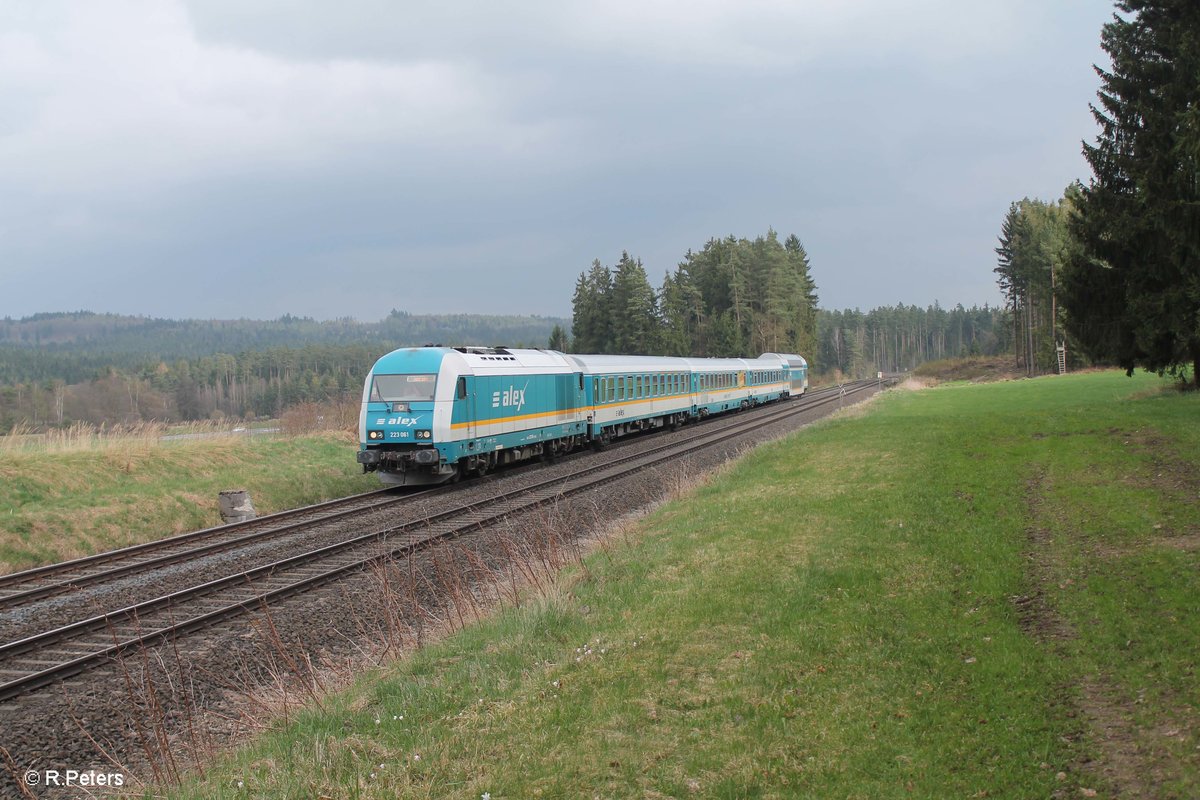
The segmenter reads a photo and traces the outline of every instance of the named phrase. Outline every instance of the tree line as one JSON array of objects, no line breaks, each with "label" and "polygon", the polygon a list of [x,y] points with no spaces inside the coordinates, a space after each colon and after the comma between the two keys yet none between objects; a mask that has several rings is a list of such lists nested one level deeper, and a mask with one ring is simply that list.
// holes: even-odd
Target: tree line
[{"label": "tree line", "polygon": [[10,383],[0,387],[0,429],[7,430],[18,424],[40,426],[69,424],[78,421],[100,424],[130,423],[149,420],[170,421],[228,417],[245,418],[277,416],[291,405],[359,395],[364,376],[376,359],[392,347],[376,348],[363,345],[310,345],[300,348],[278,348],[164,362],[134,370],[111,369],[89,380],[71,384],[61,379]]},{"label": "tree line", "polygon": [[[359,395],[365,374],[380,355],[402,346],[432,343],[541,346],[553,326],[562,324],[556,318],[476,315],[411,315],[396,310],[381,323],[323,322],[287,316],[275,321],[195,321],[154,320],[88,313],[50,314],[0,322],[9,344],[0,344],[0,433],[18,425],[66,425],[77,421],[104,424],[193,419],[275,417],[294,404]],[[223,343],[244,348],[231,352],[207,351]],[[203,355],[188,357],[179,354],[197,351]]]},{"label": "tree line", "polygon": [[499,345],[542,344],[554,326],[565,322],[559,318],[515,315],[415,314],[395,310],[379,322],[360,322],[350,319],[323,321],[286,315],[276,320],[168,320],[86,312],[38,314],[18,320],[0,319],[0,384],[62,380],[70,385],[103,377],[111,368],[130,374],[182,359],[195,360],[209,356],[315,345],[363,345],[383,352],[396,346],[432,343]]},{"label": "tree line", "polygon": [[[799,239],[791,234],[782,243],[774,230],[754,239],[738,238],[710,239],[699,252],[689,250],[673,272],[668,272],[658,290],[651,285],[641,260],[624,251],[614,268],[595,260],[590,269],[580,274],[574,291],[571,350],[580,353],[608,353],[714,357],[755,356],[763,352],[811,352],[816,340],[817,294],[807,254]],[[566,343],[565,330],[555,332],[553,343]]]},{"label": "tree line", "polygon": [[876,372],[894,373],[912,369],[926,361],[960,357],[991,356],[1009,352],[1012,342],[1009,315],[1005,310],[988,306],[965,308],[960,304],[951,309],[944,309],[936,303],[926,308],[902,305],[875,308],[867,312],[852,310],[818,312],[818,346],[814,352],[802,354],[811,360],[813,372],[852,379],[874,376]]},{"label": "tree line", "polygon": [[1059,348],[1063,349],[1070,364],[1076,365],[1082,360],[1077,340],[1068,333],[1059,300],[1060,287],[1076,245],[1069,229],[1069,220],[1079,196],[1079,186],[1073,183],[1060,200],[1049,202],[1028,198],[1012,203],[1002,222],[997,252],[998,264],[994,271],[1010,314],[1012,348],[1017,366],[1030,375],[1057,370]]},{"label": "tree line", "polygon": [[1101,34],[1101,46],[1111,58],[1111,71],[1095,66],[1101,85],[1092,113],[1100,129],[1095,143],[1082,146],[1093,175],[1086,184],[1069,186],[1062,199],[1052,203],[1024,200],[1012,206],[1002,225],[997,272],[1011,309],[1018,350],[1030,371],[1044,371],[1050,347],[1063,346],[1098,362],[1118,364],[1131,374],[1136,367],[1176,376],[1200,389],[1200,5],[1191,0],[1123,0]]}]

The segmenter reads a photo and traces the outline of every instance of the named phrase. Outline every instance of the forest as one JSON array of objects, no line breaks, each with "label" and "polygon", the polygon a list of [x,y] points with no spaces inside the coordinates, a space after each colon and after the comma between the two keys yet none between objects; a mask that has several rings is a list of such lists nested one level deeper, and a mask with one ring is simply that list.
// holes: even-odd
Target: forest
[{"label": "forest", "polygon": [[192,419],[272,417],[294,404],[359,394],[364,374],[379,356],[397,347],[432,343],[525,346],[544,346],[552,329],[566,320],[547,317],[467,315],[417,315],[395,310],[378,324],[343,320],[324,322],[288,316],[272,321],[164,320],[89,313],[41,314],[19,320],[0,320],[0,431],[20,426],[67,425],[76,421],[105,424]]},{"label": "forest", "polygon": [[[569,347],[576,352],[619,353],[714,357],[755,357],[764,352],[794,352],[806,356],[817,376],[856,378],[914,368],[924,361],[971,355],[994,355],[1011,350],[1013,338],[1009,314],[1000,308],[982,307],[944,309],[936,303],[928,308],[900,304],[868,311],[820,309],[809,257],[798,237],[790,234],[782,242],[773,230],[753,239],[729,237],[709,240],[699,251],[689,251],[656,291],[651,285],[641,261],[625,252],[613,268],[596,261],[578,279],[573,300],[573,340]],[[565,331],[556,330],[554,342],[566,345]]]}]

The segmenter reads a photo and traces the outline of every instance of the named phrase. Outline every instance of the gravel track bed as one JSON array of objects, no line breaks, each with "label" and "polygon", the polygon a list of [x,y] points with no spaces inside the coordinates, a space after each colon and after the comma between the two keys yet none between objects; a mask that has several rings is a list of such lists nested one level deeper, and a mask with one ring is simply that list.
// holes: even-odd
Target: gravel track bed
[{"label": "gravel track bed", "polygon": [[[401,652],[419,644],[448,615],[471,614],[473,602],[465,592],[491,593],[497,576],[512,569],[514,547],[530,542],[527,557],[544,562],[555,548],[571,547],[603,533],[614,520],[660,501],[668,489],[711,470],[754,445],[780,436],[837,410],[827,405],[743,434],[653,470],[653,482],[640,472],[562,500],[554,507],[527,512],[447,544],[436,545],[394,565],[358,575],[281,602],[265,614],[248,615],[146,651],[128,654],[120,661],[0,705],[0,745],[11,755],[12,767],[4,770],[4,753],[0,750],[0,797],[24,797],[11,770],[68,769],[116,772],[115,762],[140,780],[168,780],[194,756],[207,757],[249,730],[246,714],[256,712],[247,695],[279,684],[279,676],[306,672],[308,664],[348,664],[386,646]],[[581,457],[596,462],[598,455],[584,453],[466,484],[454,493],[419,499],[368,523],[355,520],[353,532],[364,532],[372,525],[424,518],[447,504],[510,494],[525,485],[572,472]],[[696,429],[688,426],[681,432],[639,437],[605,451],[601,457],[617,457],[655,447]],[[259,554],[229,554],[190,570],[216,578],[216,564],[252,562]],[[705,432],[747,418],[737,414],[700,425]],[[187,582],[182,570],[176,577],[157,576],[155,586],[182,585]],[[36,797],[73,797],[79,794],[38,787]],[[333,530],[304,536],[328,541],[347,534]],[[875,394],[874,387],[846,401],[846,406]],[[134,588],[117,595],[128,605]],[[292,696],[293,704],[305,701],[303,693]],[[146,588],[151,597],[164,591]],[[43,615],[38,629],[49,627]]]}]

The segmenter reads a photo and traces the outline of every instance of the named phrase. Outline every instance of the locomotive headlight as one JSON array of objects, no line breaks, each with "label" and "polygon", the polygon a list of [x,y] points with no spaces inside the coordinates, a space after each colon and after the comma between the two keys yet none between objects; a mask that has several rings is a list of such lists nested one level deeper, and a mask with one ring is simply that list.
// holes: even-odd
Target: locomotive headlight
[{"label": "locomotive headlight", "polygon": [[415,438],[422,440],[429,440],[432,438],[432,434],[431,430],[425,429],[421,429],[415,431]]},{"label": "locomotive headlight", "polygon": [[367,436],[368,440],[380,440],[384,439],[384,432],[381,430],[369,430]]}]

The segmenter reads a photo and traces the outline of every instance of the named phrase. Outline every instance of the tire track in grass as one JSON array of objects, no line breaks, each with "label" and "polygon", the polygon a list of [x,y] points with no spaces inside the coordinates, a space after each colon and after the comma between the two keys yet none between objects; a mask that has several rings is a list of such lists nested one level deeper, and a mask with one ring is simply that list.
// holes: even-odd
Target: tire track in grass
[{"label": "tire track in grass", "polygon": [[[1077,786],[1071,786],[1073,776],[1059,772],[1063,787],[1054,793],[1055,797],[1098,797],[1095,786],[1106,784],[1116,797],[1158,797],[1167,778],[1163,759],[1140,744],[1144,737],[1135,722],[1134,701],[1125,697],[1117,686],[1101,674],[1079,675],[1075,684],[1063,686],[1059,700],[1069,717],[1079,717],[1082,741],[1074,742],[1078,753],[1074,771],[1078,771]],[[1027,482],[1025,499],[1028,518],[1026,564],[1030,593],[1012,599],[1018,611],[1021,626],[1025,633],[1061,658],[1071,659],[1070,644],[1079,638],[1076,628],[1048,599],[1055,586],[1070,585],[1060,583],[1061,565],[1057,563],[1052,545],[1054,534],[1046,520],[1049,483],[1046,465],[1039,465]],[[1100,756],[1095,760],[1088,759],[1088,749]]]}]

